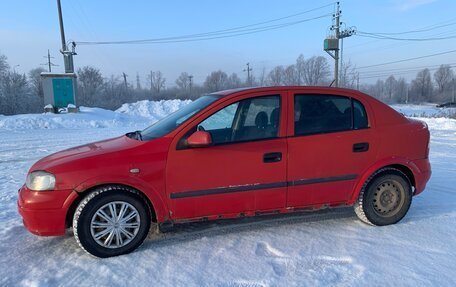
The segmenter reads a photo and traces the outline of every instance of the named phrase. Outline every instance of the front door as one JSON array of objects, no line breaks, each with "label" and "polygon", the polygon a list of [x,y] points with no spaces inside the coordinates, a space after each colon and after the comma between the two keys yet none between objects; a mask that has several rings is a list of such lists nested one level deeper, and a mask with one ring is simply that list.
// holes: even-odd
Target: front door
[{"label": "front door", "polygon": [[286,163],[287,147],[286,138],[281,136],[285,134],[286,121],[282,119],[287,107],[284,103],[286,97],[280,93],[275,94],[258,94],[241,96],[221,104],[210,111],[194,120],[191,126],[176,136],[180,143],[194,131],[203,129],[211,134],[213,145],[202,148],[172,147],[169,153],[166,173],[167,189],[173,219],[184,219],[217,216],[242,216],[242,213],[283,208],[286,203]]}]

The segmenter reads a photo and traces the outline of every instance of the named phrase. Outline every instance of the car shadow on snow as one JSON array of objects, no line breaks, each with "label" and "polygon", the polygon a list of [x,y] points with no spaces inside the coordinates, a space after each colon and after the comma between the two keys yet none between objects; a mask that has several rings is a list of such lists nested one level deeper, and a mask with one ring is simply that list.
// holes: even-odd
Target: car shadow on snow
[{"label": "car shadow on snow", "polygon": [[340,219],[357,219],[352,207],[344,207],[342,208],[328,209],[310,212],[300,212],[284,214],[265,215],[252,217],[247,217],[231,219],[223,219],[212,221],[206,221],[178,224],[174,225],[170,230],[157,234],[151,230],[142,248],[146,248],[172,245],[195,240],[205,237],[213,237],[235,233],[246,232],[267,229],[273,227],[310,223]]}]

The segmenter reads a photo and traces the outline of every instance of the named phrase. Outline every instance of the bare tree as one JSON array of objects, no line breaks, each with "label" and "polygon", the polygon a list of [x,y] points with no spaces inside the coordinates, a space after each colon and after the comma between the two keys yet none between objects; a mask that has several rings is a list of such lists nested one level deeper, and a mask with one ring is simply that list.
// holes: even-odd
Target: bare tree
[{"label": "bare tree", "polygon": [[207,76],[205,81],[204,84],[205,88],[210,92],[212,92],[222,90],[227,88],[228,84],[228,75],[224,72],[220,70],[212,72],[211,73],[211,74]]},{"label": "bare tree", "polygon": [[304,82],[305,67],[306,65],[304,56],[301,53],[296,60],[296,64],[295,64],[297,72],[298,81],[298,85],[302,85]]},{"label": "bare tree", "polygon": [[283,75],[283,83],[286,85],[299,85],[300,81],[299,80],[299,75],[297,69],[295,65],[290,65],[286,68],[285,69]]},{"label": "bare tree", "polygon": [[266,67],[263,66],[261,70],[261,72],[259,76],[258,75],[258,80],[257,85],[260,86],[266,86],[267,84],[267,80]]},{"label": "bare tree", "polygon": [[10,67],[7,61],[7,57],[4,55],[0,54],[0,75],[5,75],[10,68]]},{"label": "bare tree", "polygon": [[13,71],[14,72],[9,71],[3,75],[0,84],[0,90],[2,91],[0,105],[0,113],[9,114],[15,114],[27,110],[30,106],[30,98],[26,76]]},{"label": "bare tree", "polygon": [[[345,61],[341,67],[339,75],[339,86],[341,87],[350,88],[354,88],[356,87],[357,75],[356,67],[350,61],[346,62]],[[328,74],[329,76],[329,71]]]},{"label": "bare tree", "polygon": [[[228,77],[227,82],[227,88],[240,88],[242,86],[242,82],[238,75],[235,73],[233,73]],[[251,80],[252,80],[252,75],[251,78],[250,76]]]},{"label": "bare tree", "polygon": [[395,92],[396,98],[395,100],[398,102],[403,103],[407,103],[408,99],[407,98],[408,91],[408,87],[407,83],[405,79],[401,77],[397,80]]},{"label": "bare tree", "polygon": [[385,81],[385,91],[386,97],[387,95],[386,101],[390,103],[393,102],[393,97],[396,90],[397,81],[393,75],[390,75]]},{"label": "bare tree", "polygon": [[103,78],[101,72],[96,68],[89,66],[85,66],[84,68],[79,68],[77,72],[78,76],[78,81],[79,87],[78,91],[79,93],[79,97],[78,102],[82,105],[92,106],[96,104],[96,98],[100,96],[101,90],[103,86]]},{"label": "bare tree", "polygon": [[431,101],[432,99],[432,82],[431,75],[429,69],[426,68],[419,72],[418,73],[416,77],[412,82],[412,90],[414,94],[414,100],[418,102],[423,101]]},{"label": "bare tree", "polygon": [[29,76],[29,80],[33,94],[38,96],[41,102],[43,103],[43,97],[44,97],[43,93],[43,89],[41,77],[41,73],[46,71],[44,68],[40,67],[33,69],[29,71],[28,76]]},{"label": "bare tree", "polygon": [[321,56],[314,56],[305,61],[304,68],[303,79],[304,85],[309,85],[313,86],[327,82],[329,76],[330,70],[329,65],[327,59]]},{"label": "bare tree", "polygon": [[190,75],[186,72],[182,72],[176,80],[175,82],[178,87],[182,90],[187,90],[190,86]]},{"label": "bare tree", "polygon": [[268,82],[269,82],[271,86],[278,86],[283,85],[284,81],[284,70],[283,66],[276,66],[269,72],[268,77]]},{"label": "bare tree", "polygon": [[434,75],[434,79],[437,85],[439,93],[443,93],[445,90],[451,86],[451,83],[454,76],[454,74],[449,65],[442,65],[435,71]]},{"label": "bare tree", "polygon": [[165,88],[166,79],[164,77],[161,71],[154,72],[152,70],[148,78],[151,84],[151,91],[152,91],[158,94]]}]

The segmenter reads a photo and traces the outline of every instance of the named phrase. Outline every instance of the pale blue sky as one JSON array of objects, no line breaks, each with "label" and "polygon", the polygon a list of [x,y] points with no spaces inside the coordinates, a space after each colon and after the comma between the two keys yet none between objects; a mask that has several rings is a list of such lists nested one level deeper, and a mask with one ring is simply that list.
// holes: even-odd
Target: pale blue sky
[{"label": "pale blue sky", "polygon": [[[140,45],[118,45],[78,46],[75,66],[93,65],[100,68],[104,75],[127,73],[132,83],[138,71],[143,82],[149,70],[161,70],[167,78],[168,85],[172,85],[179,73],[185,71],[195,75],[195,82],[202,82],[209,72],[219,69],[235,73],[244,78],[245,63],[250,62],[256,75],[264,68],[268,70],[278,64],[291,65],[301,52],[305,57],[321,55],[329,58],[322,48],[322,43],[331,24],[331,17],[320,19],[280,29],[236,37],[196,42]],[[260,0],[200,1],[152,1],[62,0],[67,40],[86,41],[135,40],[207,32],[251,24],[285,16],[325,5],[332,1],[283,0],[279,1]],[[59,52],[60,44],[56,0],[2,0],[0,12],[0,52],[8,57],[11,66],[21,65],[15,68],[22,73],[45,62],[44,56],[50,48],[55,63],[60,65],[55,71],[63,70],[62,58]],[[398,32],[412,30],[438,24],[456,22],[456,0],[390,0],[380,1],[342,0],[341,4],[342,10],[342,22],[366,32]],[[387,40],[377,40],[355,36],[345,40],[344,58],[359,67],[451,50],[456,46],[456,39],[426,42],[410,42]],[[431,58],[366,69],[361,71],[389,71],[396,68],[410,68],[456,62],[456,52]],[[417,37],[456,35],[456,24],[423,33],[403,36]],[[310,18],[333,12],[331,6],[307,14],[283,20],[285,22]],[[413,71],[402,76],[409,78],[417,72]]]}]

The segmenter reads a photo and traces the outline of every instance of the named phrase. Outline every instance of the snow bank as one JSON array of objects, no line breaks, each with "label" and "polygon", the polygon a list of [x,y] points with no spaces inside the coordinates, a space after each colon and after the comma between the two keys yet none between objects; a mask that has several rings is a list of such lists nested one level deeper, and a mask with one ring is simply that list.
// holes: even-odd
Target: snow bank
[{"label": "snow bank", "polygon": [[391,107],[405,115],[409,117],[448,117],[452,113],[456,113],[456,108],[440,108],[436,107],[436,104],[427,103],[422,105],[406,104],[397,104],[391,105]]},{"label": "snow bank", "polygon": [[151,119],[155,121],[179,109],[192,101],[188,100],[170,100],[152,101],[145,100],[132,103],[123,104],[116,112],[135,116],[139,116]]},{"label": "snow bank", "polygon": [[80,107],[80,112],[76,113],[67,113],[55,114],[51,113],[35,114],[28,114],[9,116],[0,115],[0,129],[14,130],[25,129],[55,129],[70,128],[74,129],[83,128],[101,128],[130,127],[133,129],[142,129],[146,127],[170,113],[189,103],[190,101],[173,100],[163,101],[141,101],[134,103],[122,105],[118,110],[114,111],[98,108]]}]

